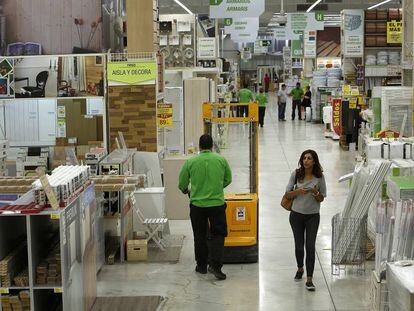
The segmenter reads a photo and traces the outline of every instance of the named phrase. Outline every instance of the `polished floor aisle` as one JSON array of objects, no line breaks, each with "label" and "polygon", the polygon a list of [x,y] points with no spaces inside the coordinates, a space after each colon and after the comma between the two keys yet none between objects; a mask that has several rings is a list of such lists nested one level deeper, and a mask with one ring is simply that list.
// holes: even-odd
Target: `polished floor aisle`
[{"label": "polished floor aisle", "polygon": [[[267,111],[264,128],[260,129],[259,170],[260,226],[260,258],[258,264],[245,264],[225,265],[223,271],[227,274],[228,280],[217,282],[211,274],[204,276],[194,273],[193,241],[190,221],[172,221],[170,226],[172,234],[182,234],[186,236],[179,264],[132,264],[105,266],[98,277],[98,294],[102,296],[141,296],[160,295],[167,298],[160,310],[194,310],[198,311],[241,310],[279,310],[283,311],[304,310],[369,310],[369,268],[364,276],[351,271],[339,277],[332,277],[330,263],[331,219],[334,214],[340,211],[344,205],[348,190],[348,184],[338,184],[337,179],[342,175],[351,171],[353,167],[353,157],[351,153],[340,150],[337,142],[324,138],[322,126],[301,121],[277,122],[275,98],[272,96]],[[279,204],[290,175],[296,167],[300,154],[304,149],[313,149],[317,151],[324,169],[328,187],[328,196],[321,208],[321,221],[317,242],[317,257],[314,279],[317,292],[307,292],[304,286],[305,282],[296,283],[292,280],[296,270],[293,239],[288,220],[288,213],[281,208]],[[242,179],[246,173],[246,167],[241,167],[235,180]],[[247,148],[246,140],[242,137],[238,143],[239,150]],[[226,156],[238,158],[238,152]],[[235,131],[243,131],[242,127],[231,129]]]}]

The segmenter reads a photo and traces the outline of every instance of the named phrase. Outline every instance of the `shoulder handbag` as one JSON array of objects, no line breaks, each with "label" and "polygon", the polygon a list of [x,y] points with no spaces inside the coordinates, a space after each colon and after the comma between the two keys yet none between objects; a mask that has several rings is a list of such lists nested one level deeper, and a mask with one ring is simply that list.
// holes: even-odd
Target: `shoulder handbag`
[{"label": "shoulder handbag", "polygon": [[[285,193],[282,198],[281,203],[280,203],[283,208],[288,211],[291,211],[294,199],[289,199]],[[297,179],[297,172],[295,175],[295,183],[293,189],[294,190],[296,189]]]}]

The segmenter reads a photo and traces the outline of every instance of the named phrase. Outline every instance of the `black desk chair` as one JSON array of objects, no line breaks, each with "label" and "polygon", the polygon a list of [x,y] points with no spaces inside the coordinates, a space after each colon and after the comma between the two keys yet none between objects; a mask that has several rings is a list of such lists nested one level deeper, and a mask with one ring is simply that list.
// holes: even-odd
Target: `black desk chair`
[{"label": "black desk chair", "polygon": [[48,71],[41,71],[36,77],[36,86],[29,86],[23,87],[21,88],[22,92],[22,94],[27,96],[30,97],[45,97],[45,88],[49,73]]}]

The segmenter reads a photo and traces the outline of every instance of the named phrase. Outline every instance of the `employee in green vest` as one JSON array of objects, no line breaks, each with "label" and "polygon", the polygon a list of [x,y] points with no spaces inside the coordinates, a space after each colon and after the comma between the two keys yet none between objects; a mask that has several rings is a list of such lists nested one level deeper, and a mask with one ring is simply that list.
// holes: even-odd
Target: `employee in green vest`
[{"label": "employee in green vest", "polygon": [[263,127],[264,123],[265,112],[266,110],[266,105],[268,101],[267,96],[265,95],[263,87],[262,86],[259,90],[259,94],[256,97],[256,101],[258,102],[259,108],[259,123],[260,127]]},{"label": "employee in green vest", "polygon": [[195,271],[202,274],[207,274],[207,264],[209,264],[208,272],[213,273],[218,280],[222,280],[226,279],[226,275],[221,271],[225,237],[227,236],[226,206],[224,198],[224,188],[228,186],[232,181],[232,175],[230,167],[225,158],[217,154],[212,152],[213,140],[210,135],[205,134],[200,137],[199,142],[200,154],[187,160],[180,171],[178,188],[185,194],[190,194],[190,216],[194,237],[195,257],[197,264]]},{"label": "employee in green vest", "polygon": [[298,117],[300,121],[301,119],[301,107],[302,99],[304,95],[303,89],[301,88],[301,84],[298,82],[297,81],[296,88],[292,89],[289,95],[292,96],[292,113],[291,118],[292,116],[292,120],[295,120],[295,111],[297,107],[298,113]]},{"label": "employee in green vest", "polygon": [[[240,89],[239,94],[239,103],[249,103],[254,101],[254,99],[252,91],[249,89],[248,88],[248,83],[246,82],[243,89]],[[248,117],[248,106],[240,106],[238,112],[238,117]]]}]

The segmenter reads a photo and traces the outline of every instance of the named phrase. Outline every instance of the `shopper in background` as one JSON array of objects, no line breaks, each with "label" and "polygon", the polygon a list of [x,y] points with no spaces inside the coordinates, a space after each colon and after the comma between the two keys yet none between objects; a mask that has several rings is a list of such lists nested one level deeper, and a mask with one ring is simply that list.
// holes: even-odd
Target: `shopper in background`
[{"label": "shopper in background", "polygon": [[306,86],[306,90],[302,101],[302,105],[304,113],[303,116],[305,117],[302,119],[306,120],[306,109],[311,107],[311,100],[312,94],[310,90],[310,86]]},{"label": "shopper in background", "polygon": [[294,278],[295,281],[301,281],[304,271],[304,245],[306,245],[306,271],[307,275],[306,288],[311,291],[316,290],[313,281],[313,274],[315,262],[315,245],[320,219],[320,204],[326,196],[326,185],[322,168],[317,153],[312,150],[307,150],[302,153],[299,162],[299,168],[294,171],[291,176],[286,189],[286,194],[289,199],[293,199],[292,209],[290,215],[290,222],[294,237],[295,245],[295,253],[298,269]]},{"label": "shopper in background", "polygon": [[266,110],[266,105],[268,101],[267,97],[264,93],[264,91],[262,87],[259,89],[259,93],[256,97],[256,101],[258,102],[259,110],[259,123],[260,127],[263,127],[264,123],[265,112]]},{"label": "shopper in background", "polygon": [[298,81],[295,88],[291,90],[290,94],[288,95],[292,96],[292,120],[296,119],[295,118],[295,111],[297,108],[298,112],[298,117],[300,121],[301,119],[301,104],[304,93],[301,87],[301,85]]},{"label": "shopper in background", "polygon": [[270,84],[270,78],[268,74],[266,73],[264,77],[264,82],[263,80],[265,87],[265,93],[268,93]]},{"label": "shopper in background", "polygon": [[222,280],[226,279],[226,275],[221,271],[224,246],[224,240],[227,235],[226,206],[224,199],[224,194],[223,189],[229,185],[232,181],[232,177],[231,170],[228,163],[224,157],[212,152],[213,140],[210,135],[205,134],[200,137],[199,142],[200,154],[187,160],[181,170],[179,177],[179,189],[185,194],[189,194],[190,200],[190,216],[194,237],[195,257],[197,264],[195,271],[202,274],[207,274],[207,264],[209,264],[208,271],[214,274],[218,280]]},{"label": "shopper in background", "polygon": [[[245,81],[244,88],[239,91],[239,103],[249,103],[253,101],[254,101],[252,90],[248,89],[248,83],[246,82]],[[240,106],[238,112],[238,117],[243,117],[243,116],[247,117],[248,115],[248,106]]]},{"label": "shopper in background", "polygon": [[278,117],[279,121],[286,121],[285,116],[286,107],[287,99],[286,85],[282,83],[281,88],[277,93],[278,101]]}]

